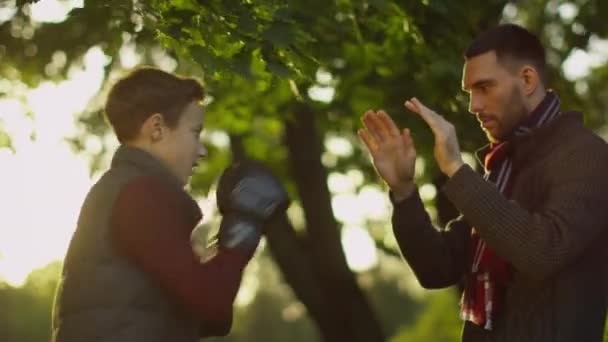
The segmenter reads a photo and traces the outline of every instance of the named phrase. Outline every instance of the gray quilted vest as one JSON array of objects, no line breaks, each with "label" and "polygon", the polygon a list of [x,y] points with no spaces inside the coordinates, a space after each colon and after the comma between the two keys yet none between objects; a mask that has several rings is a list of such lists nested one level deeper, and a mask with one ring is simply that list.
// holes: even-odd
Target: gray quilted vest
[{"label": "gray quilted vest", "polygon": [[193,342],[198,340],[200,326],[195,320],[180,304],[176,302],[146,274],[115,251],[109,236],[112,207],[120,191],[130,180],[143,175],[154,175],[168,183],[183,195],[184,205],[195,220],[200,213],[197,205],[183,190],[178,182],[161,163],[144,151],[122,145],[114,155],[112,166],[90,190],[81,209],[77,227],[71,241],[64,263],[62,275],[57,289],[53,314],[53,342],[136,342]]}]

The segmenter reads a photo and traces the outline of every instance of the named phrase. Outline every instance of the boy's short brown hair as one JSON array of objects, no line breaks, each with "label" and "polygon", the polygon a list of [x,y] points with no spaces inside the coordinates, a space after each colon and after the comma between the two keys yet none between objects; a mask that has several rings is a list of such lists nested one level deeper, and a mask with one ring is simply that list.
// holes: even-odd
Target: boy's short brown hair
[{"label": "boy's short brown hair", "polygon": [[154,113],[161,113],[167,125],[171,128],[176,128],[183,111],[187,105],[193,101],[202,100],[204,93],[202,85],[196,79],[180,77],[153,67],[142,67],[136,69],[115,83],[109,93],[105,108],[105,114],[119,141],[123,143],[136,137],[143,122]]}]

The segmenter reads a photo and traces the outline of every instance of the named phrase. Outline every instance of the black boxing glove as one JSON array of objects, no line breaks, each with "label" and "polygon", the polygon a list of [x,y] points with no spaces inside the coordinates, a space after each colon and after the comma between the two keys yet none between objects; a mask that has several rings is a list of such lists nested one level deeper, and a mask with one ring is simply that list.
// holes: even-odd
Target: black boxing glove
[{"label": "black boxing glove", "polygon": [[249,160],[236,163],[227,168],[220,177],[217,190],[217,204],[220,212],[223,216],[218,233],[218,243],[220,248],[236,249],[250,256],[255,251],[263,233],[264,227],[269,221],[288,208],[289,202],[288,194],[279,180],[266,166],[254,161]]}]

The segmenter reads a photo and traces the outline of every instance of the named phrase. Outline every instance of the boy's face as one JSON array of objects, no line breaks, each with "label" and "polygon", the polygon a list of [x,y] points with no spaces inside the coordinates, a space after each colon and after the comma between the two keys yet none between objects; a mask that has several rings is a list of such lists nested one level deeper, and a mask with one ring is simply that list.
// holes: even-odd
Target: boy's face
[{"label": "boy's face", "polygon": [[187,105],[175,128],[164,127],[162,138],[156,143],[155,150],[157,155],[169,168],[177,178],[181,181],[183,185],[187,184],[196,166],[199,159],[207,155],[207,151],[200,140],[200,135],[203,128],[204,112],[200,105],[195,100]]}]

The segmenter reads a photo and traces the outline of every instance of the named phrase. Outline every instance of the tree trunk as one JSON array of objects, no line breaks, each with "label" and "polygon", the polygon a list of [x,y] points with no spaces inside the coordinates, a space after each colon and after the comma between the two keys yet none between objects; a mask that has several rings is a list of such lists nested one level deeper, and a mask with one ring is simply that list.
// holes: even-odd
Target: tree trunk
[{"label": "tree trunk", "polygon": [[[341,243],[339,226],[334,217],[331,205],[331,196],[327,184],[327,173],[321,162],[322,142],[317,131],[313,112],[307,106],[295,106],[294,120],[286,122],[285,141],[287,145],[290,171],[294,179],[305,215],[307,235],[304,239],[299,237],[285,215],[267,227],[266,236],[269,248],[282,272],[285,280],[290,284],[296,296],[306,307],[311,318],[316,322],[323,340],[330,342],[339,341],[366,342],[385,341],[381,326],[366,298],[357,283],[354,275],[348,267]],[[231,136],[231,149],[235,161],[247,157],[241,138],[237,136]]]},{"label": "tree trunk", "polygon": [[[326,341],[340,341],[343,336],[340,331],[336,331],[332,313],[327,308],[330,300],[327,292],[323,291],[320,285],[320,280],[309,255],[309,250],[304,247],[304,242],[297,234],[286,215],[283,215],[266,228],[265,234],[269,249],[275,260],[285,280],[292,288],[296,297],[304,304],[311,319],[316,323],[321,335]],[[231,150],[234,162],[248,158],[240,136],[230,134]]]},{"label": "tree trunk", "polygon": [[382,329],[365,296],[358,285],[355,276],[348,267],[341,244],[340,231],[331,207],[331,196],[327,184],[327,173],[321,162],[322,142],[317,131],[314,114],[308,106],[300,104],[294,106],[293,120],[287,121],[285,135],[288,152],[290,171],[296,184],[302,206],[304,210],[312,264],[317,273],[319,284],[327,299],[324,317],[329,317],[331,322],[322,326],[329,327],[329,330],[321,328],[325,341],[384,341]]}]

